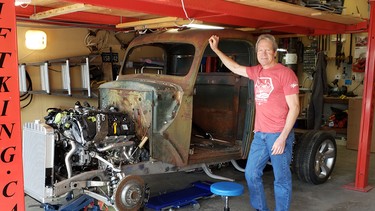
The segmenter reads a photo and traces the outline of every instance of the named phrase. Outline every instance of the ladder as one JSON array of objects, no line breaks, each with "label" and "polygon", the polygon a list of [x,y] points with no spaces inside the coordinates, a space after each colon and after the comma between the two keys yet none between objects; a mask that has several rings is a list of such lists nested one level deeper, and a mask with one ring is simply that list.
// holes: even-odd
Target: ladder
[{"label": "ladder", "polygon": [[[78,96],[91,98],[92,97],[98,97],[91,91],[90,70],[90,62],[99,55],[90,55],[88,56],[82,56],[72,57],[65,59],[58,59],[34,63],[23,64],[19,64],[18,68],[19,74],[19,87],[21,93],[42,94],[62,95],[69,96],[73,96],[73,92],[77,92],[82,93]],[[28,66],[35,66],[39,67],[40,75],[40,90],[27,90],[27,83],[26,70]],[[61,89],[53,90],[51,88],[51,84],[53,82],[50,76],[51,66],[55,67],[60,66],[60,68],[58,71],[61,75]],[[80,65],[80,72],[81,78],[80,83],[80,87],[76,88],[72,88],[71,77],[71,67],[76,67]]]}]

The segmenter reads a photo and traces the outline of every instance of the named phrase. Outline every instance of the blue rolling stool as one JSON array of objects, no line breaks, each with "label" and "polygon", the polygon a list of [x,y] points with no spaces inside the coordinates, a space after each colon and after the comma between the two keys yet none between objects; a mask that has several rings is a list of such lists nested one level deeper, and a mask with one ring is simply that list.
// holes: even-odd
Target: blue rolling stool
[{"label": "blue rolling stool", "polygon": [[217,182],[211,185],[210,188],[211,192],[214,194],[219,195],[223,197],[225,197],[225,204],[224,211],[230,211],[229,204],[229,197],[232,196],[238,196],[242,195],[244,191],[244,187],[241,184],[233,182],[224,181],[222,182]]}]

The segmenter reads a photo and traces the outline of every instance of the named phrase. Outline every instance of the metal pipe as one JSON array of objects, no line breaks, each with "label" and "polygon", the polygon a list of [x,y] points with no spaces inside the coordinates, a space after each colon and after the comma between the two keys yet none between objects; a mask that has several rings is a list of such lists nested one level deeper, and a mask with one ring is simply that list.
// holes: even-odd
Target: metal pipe
[{"label": "metal pipe", "polygon": [[134,160],[131,158],[131,156],[130,152],[129,154],[124,150],[123,149],[123,154],[128,161]]},{"label": "metal pipe", "polygon": [[235,160],[231,160],[232,165],[236,168],[234,169],[236,169],[241,172],[245,172],[245,169],[240,167],[236,161]]},{"label": "metal pipe", "polygon": [[207,166],[206,164],[202,164],[201,166],[205,173],[210,177],[214,179],[224,180],[229,181],[234,181],[234,179],[229,178],[220,176],[218,175],[214,175],[211,171]]},{"label": "metal pipe", "polygon": [[101,161],[110,167],[113,171],[117,172],[121,172],[121,170],[114,167],[113,164],[106,160],[100,156],[95,152],[90,152],[90,154],[89,152],[90,156],[95,158]]},{"label": "metal pipe", "polygon": [[130,146],[134,145],[134,142],[132,141],[124,141],[126,142],[117,143],[113,143],[101,148],[96,147],[98,148],[96,149],[100,152],[107,151],[111,149],[121,147]]},{"label": "metal pipe", "polygon": [[71,149],[65,157],[65,163],[67,171],[68,177],[69,178],[71,178],[72,174],[72,165],[70,160],[72,156],[76,150],[77,149],[75,141],[72,140],[68,142],[70,143],[72,147]]},{"label": "metal pipe", "polygon": [[73,118],[77,124],[79,128],[80,132],[81,141],[82,145],[85,145],[86,142],[83,136],[83,130],[81,125],[79,121],[75,118]]}]

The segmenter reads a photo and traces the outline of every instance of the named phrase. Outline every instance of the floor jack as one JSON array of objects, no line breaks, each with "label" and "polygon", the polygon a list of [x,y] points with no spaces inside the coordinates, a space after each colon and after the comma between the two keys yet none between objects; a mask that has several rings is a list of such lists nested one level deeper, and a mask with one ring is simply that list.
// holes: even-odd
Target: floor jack
[{"label": "floor jack", "polygon": [[[81,196],[76,199],[75,199],[64,205],[60,206],[52,205],[48,204],[44,204],[44,211],[79,211],[83,210],[92,211],[100,211],[99,207],[96,205],[94,205],[94,200],[95,199],[87,195],[81,195]],[[93,204],[93,206],[90,206],[90,208],[86,208],[91,204]]]}]

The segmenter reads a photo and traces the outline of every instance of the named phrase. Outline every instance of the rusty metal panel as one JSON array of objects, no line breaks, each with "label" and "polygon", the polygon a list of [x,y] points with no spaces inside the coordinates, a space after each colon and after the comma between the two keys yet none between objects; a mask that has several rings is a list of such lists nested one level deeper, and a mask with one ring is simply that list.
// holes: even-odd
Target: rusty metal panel
[{"label": "rusty metal panel", "polygon": [[172,83],[158,83],[154,81],[140,80],[132,79],[134,80],[120,80],[102,85],[100,88],[100,107],[103,109],[109,109],[113,107],[132,116],[135,122],[137,136],[142,137],[148,137],[150,141],[150,153],[153,158],[180,166],[187,165],[190,138],[191,116],[192,105],[188,96],[183,99],[183,91],[180,87]]}]

